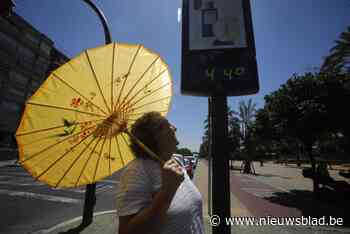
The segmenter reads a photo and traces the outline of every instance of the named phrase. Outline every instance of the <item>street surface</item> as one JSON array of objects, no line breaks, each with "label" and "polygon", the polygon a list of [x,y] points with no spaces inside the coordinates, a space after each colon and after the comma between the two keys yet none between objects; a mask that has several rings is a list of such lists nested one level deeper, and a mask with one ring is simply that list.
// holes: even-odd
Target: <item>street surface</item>
[{"label": "street surface", "polygon": [[[85,186],[73,189],[57,189],[51,188],[44,184],[33,179],[22,167],[0,167],[0,218],[1,222],[0,229],[0,234],[14,234],[29,233],[49,228],[57,224],[83,215],[83,211]],[[116,188],[118,181],[119,174],[114,174],[113,176],[106,179],[101,182],[97,183],[96,191],[97,199],[95,208],[95,212],[111,210],[115,209],[114,197]]]}]

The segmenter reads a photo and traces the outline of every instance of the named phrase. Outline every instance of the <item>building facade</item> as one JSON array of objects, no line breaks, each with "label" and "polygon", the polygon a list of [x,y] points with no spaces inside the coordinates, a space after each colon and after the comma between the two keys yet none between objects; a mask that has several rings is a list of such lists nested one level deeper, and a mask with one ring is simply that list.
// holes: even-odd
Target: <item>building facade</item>
[{"label": "building facade", "polygon": [[0,16],[0,114],[0,147],[16,148],[16,143],[14,135],[19,123],[24,107],[25,101],[34,93],[47,77],[49,73],[60,65],[68,61],[68,57],[54,47],[54,42],[27,22],[21,17],[15,13],[8,17]]}]

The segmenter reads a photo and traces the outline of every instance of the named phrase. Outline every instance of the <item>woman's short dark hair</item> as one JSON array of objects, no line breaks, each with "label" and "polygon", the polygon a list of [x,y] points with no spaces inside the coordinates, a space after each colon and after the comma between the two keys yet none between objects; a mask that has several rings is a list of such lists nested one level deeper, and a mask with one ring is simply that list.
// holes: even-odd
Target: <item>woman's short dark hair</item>
[{"label": "woman's short dark hair", "polygon": [[[156,137],[160,127],[165,118],[158,112],[148,112],[136,120],[136,122],[132,125],[131,132],[134,136],[152,151],[156,154],[159,154]],[[148,158],[152,159],[152,157],[139,145],[136,141],[131,138],[130,146],[136,157],[143,158]]]}]

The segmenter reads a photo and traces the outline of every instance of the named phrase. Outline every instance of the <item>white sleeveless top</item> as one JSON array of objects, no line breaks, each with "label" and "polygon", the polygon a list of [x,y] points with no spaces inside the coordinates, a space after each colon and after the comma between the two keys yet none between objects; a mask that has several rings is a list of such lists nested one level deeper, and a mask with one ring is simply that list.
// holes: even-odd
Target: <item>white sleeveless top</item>
[{"label": "white sleeveless top", "polygon": [[[116,199],[117,215],[120,216],[125,216],[135,214],[139,212],[143,208],[150,206],[152,202],[152,194],[155,194],[161,188],[161,170],[160,166],[156,161],[148,159],[137,158],[129,163],[124,170],[117,191]],[[185,176],[184,180],[176,191],[167,213],[167,218],[161,230],[160,234],[204,234],[202,207],[202,196],[183,168]]]}]

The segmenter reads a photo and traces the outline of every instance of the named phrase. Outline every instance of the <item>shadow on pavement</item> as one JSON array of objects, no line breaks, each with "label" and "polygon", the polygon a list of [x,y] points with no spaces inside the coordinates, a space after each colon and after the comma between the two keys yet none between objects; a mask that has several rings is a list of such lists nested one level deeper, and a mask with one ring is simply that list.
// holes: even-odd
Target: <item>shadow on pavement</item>
[{"label": "shadow on pavement", "polygon": [[230,170],[235,170],[240,171],[241,169],[241,167],[237,166],[230,166]]},{"label": "shadow on pavement", "polygon": [[308,165],[301,166],[293,165],[283,165],[284,167],[298,169],[302,169],[309,168],[312,166]]},{"label": "shadow on pavement", "polygon": [[295,208],[301,211],[303,216],[306,217],[310,216],[311,217],[319,218],[323,216],[327,219],[331,216],[335,218],[343,218],[343,227],[350,227],[350,207],[349,202],[346,197],[339,194],[329,189],[322,188],[319,199],[314,198],[312,191],[302,190],[291,190],[289,193],[285,192],[276,192],[273,197],[264,198],[271,202],[284,206]]},{"label": "shadow on pavement", "polygon": [[66,231],[60,232],[57,234],[77,234],[81,232],[86,228],[87,228],[87,225],[80,224],[79,226],[72,228]]},{"label": "shadow on pavement", "polygon": [[258,176],[267,177],[278,177],[284,179],[291,179],[291,177],[287,177],[278,175],[270,174],[261,174],[257,173],[254,175]]}]

